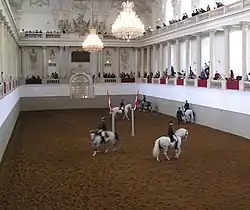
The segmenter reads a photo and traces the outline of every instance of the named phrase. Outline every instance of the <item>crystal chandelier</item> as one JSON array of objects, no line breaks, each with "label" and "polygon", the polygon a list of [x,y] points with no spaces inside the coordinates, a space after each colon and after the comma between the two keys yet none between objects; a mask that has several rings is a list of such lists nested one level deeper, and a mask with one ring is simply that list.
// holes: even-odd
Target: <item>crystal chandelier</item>
[{"label": "crystal chandelier", "polygon": [[134,4],[135,3],[127,1],[122,3],[123,11],[120,13],[112,26],[112,34],[117,38],[124,39],[128,41],[132,40],[130,39],[135,39],[143,36],[144,30],[145,32],[144,26],[140,19],[139,18],[133,10]]},{"label": "crystal chandelier", "polygon": [[[98,52],[103,50],[104,46],[103,43],[97,34],[95,29],[93,27],[89,30],[89,34],[86,38],[82,44],[82,49],[87,52],[92,53]],[[93,24],[93,0],[92,1],[92,26]]]},{"label": "crystal chandelier", "polygon": [[93,28],[89,30],[90,33],[86,38],[82,44],[82,46],[83,50],[89,52],[89,53],[93,53],[101,51],[104,47],[104,46],[101,40],[97,34],[96,33],[96,29]]}]

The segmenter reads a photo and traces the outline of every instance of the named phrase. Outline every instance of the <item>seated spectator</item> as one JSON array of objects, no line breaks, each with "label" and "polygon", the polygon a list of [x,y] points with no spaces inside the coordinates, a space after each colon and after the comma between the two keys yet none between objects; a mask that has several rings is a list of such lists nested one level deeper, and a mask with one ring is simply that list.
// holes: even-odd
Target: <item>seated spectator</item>
[{"label": "seated spectator", "polygon": [[216,72],[213,79],[216,80],[221,80],[222,78],[222,77],[216,70]]},{"label": "seated spectator", "polygon": [[160,71],[157,71],[153,77],[154,78],[160,78]]},{"label": "seated spectator", "polygon": [[247,78],[250,83],[250,74],[249,72]]}]

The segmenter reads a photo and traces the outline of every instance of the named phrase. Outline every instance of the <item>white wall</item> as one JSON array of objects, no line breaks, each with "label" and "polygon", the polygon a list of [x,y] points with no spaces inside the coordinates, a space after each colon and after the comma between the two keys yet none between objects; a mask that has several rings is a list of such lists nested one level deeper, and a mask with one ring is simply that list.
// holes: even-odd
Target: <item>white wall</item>
[{"label": "white wall", "polygon": [[186,44],[183,40],[181,43],[180,41],[180,71],[184,71],[182,70],[186,71],[187,70],[186,67]]},{"label": "white wall", "polygon": [[215,72],[217,71],[223,75],[224,75],[225,69],[225,51],[224,32],[217,32],[215,38]]},{"label": "white wall", "polygon": [[[96,95],[101,95],[106,97],[107,89],[111,95],[135,95],[138,89],[141,95],[146,95],[153,98],[153,107],[157,106],[159,111],[165,113],[172,115],[175,115],[176,108],[182,104],[187,100],[192,104],[192,107],[196,113],[197,122],[202,124],[233,133],[249,138],[250,138],[249,122],[250,108],[250,102],[249,93],[243,92],[224,90],[219,90],[200,88],[191,88],[178,86],[174,86],[150,84],[95,84],[95,91]],[[18,116],[19,109],[17,108],[11,119],[6,123],[18,102],[20,97],[27,98],[34,98],[35,100],[40,97],[45,98],[54,97],[54,104],[58,97],[69,97],[69,85],[28,85],[24,86],[20,86],[0,100],[0,159],[1,159]]]},{"label": "white wall", "polygon": [[[242,32],[239,30],[232,30],[230,33],[230,38],[229,36],[230,42],[230,69],[227,71],[233,70],[234,72],[234,76],[242,76]],[[228,75],[230,75],[229,73]],[[245,75],[244,76],[245,78]]]},{"label": "white wall", "polygon": [[205,67],[205,63],[207,63],[207,65],[210,60],[210,39],[207,35],[206,37],[202,37],[201,42],[201,67],[203,68]]},{"label": "white wall", "polygon": [[190,65],[195,74],[196,74],[197,70],[197,44],[196,39],[192,39],[191,41],[190,39],[191,56],[191,61]]}]

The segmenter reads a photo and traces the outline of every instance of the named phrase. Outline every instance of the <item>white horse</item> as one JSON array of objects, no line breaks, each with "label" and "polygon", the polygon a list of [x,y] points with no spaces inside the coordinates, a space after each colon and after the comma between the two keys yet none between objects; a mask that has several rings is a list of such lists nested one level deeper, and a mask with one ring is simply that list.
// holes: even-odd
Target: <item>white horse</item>
[{"label": "white horse", "polygon": [[192,109],[187,109],[185,112],[184,107],[182,111],[183,111],[183,121],[185,122],[189,122],[194,123],[195,117],[194,118],[194,113]]},{"label": "white horse", "polygon": [[[98,151],[98,150],[102,143],[103,144],[106,146],[104,154],[105,152],[105,155],[108,151],[110,142],[116,149],[117,140],[119,140],[118,134],[111,131],[106,131],[108,137],[106,139],[105,132],[105,131],[103,131],[101,133],[101,136],[96,133],[95,131],[91,131],[90,134],[92,146],[93,151],[94,151],[92,156],[94,157]],[[105,141],[103,141],[102,137],[100,137],[103,136]]]},{"label": "white horse", "polygon": [[[124,113],[123,120],[126,116],[127,120],[129,120],[128,113],[132,108],[132,105],[131,104],[127,104],[124,108]],[[121,109],[118,107],[114,107],[110,110],[110,114],[114,114],[116,117],[116,114],[122,114],[122,109]]]},{"label": "white horse", "polygon": [[160,153],[161,148],[162,149],[164,150],[164,154],[168,161],[169,160],[171,159],[168,156],[168,148],[175,148],[176,146],[175,153],[176,153],[175,158],[177,158],[178,159],[181,153],[181,147],[182,141],[187,140],[188,134],[188,130],[187,130],[183,128],[179,128],[175,133],[175,139],[177,139],[177,145],[175,145],[175,142],[171,142],[171,141],[170,137],[163,136],[157,139],[156,140],[153,149],[153,157],[154,157],[158,160],[156,161],[160,161],[159,157]]}]

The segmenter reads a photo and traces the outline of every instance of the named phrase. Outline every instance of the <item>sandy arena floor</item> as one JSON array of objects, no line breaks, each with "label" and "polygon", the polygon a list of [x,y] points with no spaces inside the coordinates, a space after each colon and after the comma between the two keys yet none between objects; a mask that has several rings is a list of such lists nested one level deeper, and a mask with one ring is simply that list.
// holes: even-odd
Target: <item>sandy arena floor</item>
[{"label": "sandy arena floor", "polygon": [[157,162],[152,156],[152,149],[155,139],[166,132],[170,117],[155,113],[136,113],[136,137],[130,137],[130,122],[126,120],[117,120],[117,131],[120,136],[122,148],[119,152],[111,152],[107,155],[99,154],[93,159],[88,131],[97,125],[100,117],[108,114],[108,110],[66,110],[64,111],[51,111],[22,113],[1,165],[0,174],[0,210],[117,210],[121,209],[128,210],[167,210],[186,209],[195,210],[212,209],[225,210],[250,209],[250,142],[242,138],[198,125],[188,125],[182,126],[189,129],[189,138],[183,146],[183,152],[179,160]]}]

